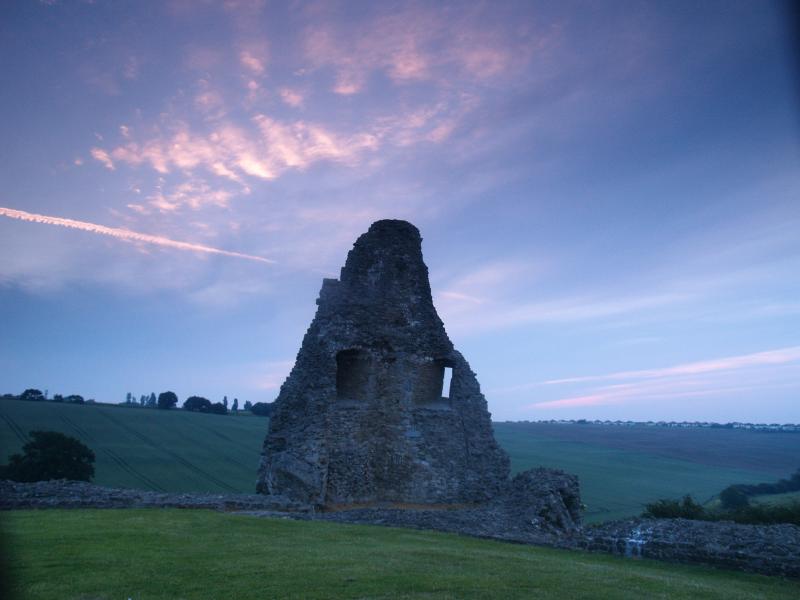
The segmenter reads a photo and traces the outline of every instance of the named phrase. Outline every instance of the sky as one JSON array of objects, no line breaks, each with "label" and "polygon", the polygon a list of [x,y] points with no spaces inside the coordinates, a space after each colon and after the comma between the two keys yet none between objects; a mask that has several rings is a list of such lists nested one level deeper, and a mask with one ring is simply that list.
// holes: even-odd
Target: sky
[{"label": "sky", "polygon": [[0,5],[0,307],[0,393],[35,388],[110,402],[169,389],[179,395],[272,402],[292,365],[314,311],[322,277],[336,277],[355,239],[379,218],[407,219],[420,229],[436,307],[451,338],[476,372],[495,420],[598,419],[800,422],[800,85],[788,3],[748,2],[355,2],[11,0]]}]

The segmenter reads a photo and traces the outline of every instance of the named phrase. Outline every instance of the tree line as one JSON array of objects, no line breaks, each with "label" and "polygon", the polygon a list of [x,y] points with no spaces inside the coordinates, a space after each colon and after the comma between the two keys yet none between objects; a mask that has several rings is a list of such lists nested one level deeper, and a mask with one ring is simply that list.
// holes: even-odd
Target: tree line
[{"label": "tree line", "polygon": [[[119,404],[127,406],[167,410],[176,409],[179,400],[177,394],[171,391],[164,391],[157,396],[154,392],[142,395],[137,399],[135,395],[130,392],[127,393],[125,401]],[[193,395],[188,397],[183,403],[182,408],[188,411],[223,415],[231,413],[237,413],[240,409],[238,398],[234,398],[230,407],[226,395],[221,402],[213,402],[202,396]],[[92,399],[85,400],[83,396],[75,394],[64,396],[56,393],[50,400],[46,390],[44,394],[40,389],[28,388],[21,395],[3,394],[0,399],[5,399],[31,401],[47,401],[80,404],[92,404],[96,401]],[[257,416],[272,416],[273,403],[245,401],[241,410],[248,411]]]}]

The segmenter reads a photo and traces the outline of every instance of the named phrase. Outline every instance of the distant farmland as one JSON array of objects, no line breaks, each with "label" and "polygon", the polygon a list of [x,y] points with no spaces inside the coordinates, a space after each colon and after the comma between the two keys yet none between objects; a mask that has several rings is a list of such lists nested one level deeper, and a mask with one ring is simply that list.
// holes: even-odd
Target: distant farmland
[{"label": "distant farmland", "polygon": [[580,479],[583,502],[587,505],[586,518],[590,522],[619,518],[640,513],[644,504],[660,498],[676,498],[688,493],[703,503],[732,483],[769,482],[788,476],[800,466],[800,434],[711,429],[665,429],[642,426],[626,427],[614,426],[495,423],[497,441],[510,453],[514,472],[542,464],[577,474]]},{"label": "distant farmland", "polygon": [[[514,472],[540,465],[559,468],[579,475],[588,521],[598,521],[638,514],[647,501],[690,493],[703,502],[731,483],[773,481],[800,468],[800,435],[741,431],[697,429],[664,431],[658,428],[495,423],[496,439],[510,453]],[[253,492],[261,444],[266,433],[267,419],[244,415],[226,416],[103,405],[77,405],[0,400],[0,461],[20,449],[29,430],[42,429],[61,431],[85,441],[97,454],[95,482],[102,485],[170,491]]]},{"label": "distant farmland", "polygon": [[0,454],[3,458],[20,449],[28,432],[37,429],[55,430],[79,438],[96,452],[96,483],[109,486],[126,487],[163,491],[254,492],[260,448],[267,429],[268,419],[251,416],[227,416],[108,405],[80,405],[16,401],[0,401]]}]

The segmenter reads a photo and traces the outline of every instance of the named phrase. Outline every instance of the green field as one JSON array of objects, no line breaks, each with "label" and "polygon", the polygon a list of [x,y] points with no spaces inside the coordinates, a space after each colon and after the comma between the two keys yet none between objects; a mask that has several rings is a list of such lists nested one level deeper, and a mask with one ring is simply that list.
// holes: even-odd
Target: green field
[{"label": "green field", "polygon": [[792,492],[789,492],[777,494],[767,494],[754,496],[750,498],[750,502],[756,504],[779,505],[795,503],[800,503],[800,491],[796,491]]},{"label": "green field", "polygon": [[[769,482],[793,472],[800,464],[800,435],[723,430],[669,430],[657,428],[495,423],[497,441],[510,453],[514,472],[541,465],[565,470],[579,475],[587,521],[594,522],[639,514],[644,504],[660,498],[677,497],[690,493],[702,503],[732,483]],[[96,481],[102,485],[171,491],[253,492],[260,449],[267,427],[267,419],[247,415],[225,416],[102,405],[78,405],[0,400],[0,458],[20,450],[28,431],[39,429],[57,430],[79,438],[96,451]]]},{"label": "green field", "polygon": [[0,400],[0,454],[3,458],[20,449],[28,432],[39,429],[60,431],[79,438],[96,452],[96,483],[108,486],[137,488],[164,491],[253,492],[261,445],[267,429],[268,419],[251,416],[225,416],[177,411],[167,411],[108,405],[81,405]]},{"label": "green field", "polygon": [[81,598],[181,599],[346,598],[460,598],[690,598],[695,599],[798,598],[800,584],[779,579],[706,568],[494,542],[447,534],[387,528],[258,518],[202,511],[152,510],[17,511],[3,514],[4,538],[13,549],[9,562],[12,597],[43,600]]},{"label": "green field", "polygon": [[[605,437],[601,438],[596,431],[592,432],[592,443],[573,441],[583,426],[573,425],[559,426],[567,440],[559,439],[547,428],[544,434],[534,426],[528,427],[499,423],[494,426],[498,442],[510,453],[513,471],[520,471],[540,464],[561,469],[579,476],[583,501],[587,508],[585,516],[587,522],[597,522],[640,514],[644,504],[662,498],[675,498],[690,494],[703,503],[732,483],[755,483],[775,480],[775,473],[755,466],[755,460],[750,462],[750,469],[737,469],[717,465],[704,454],[702,444],[697,444],[698,434],[711,433],[705,430],[684,431],[685,440],[671,436],[660,445],[650,444],[647,451],[635,448],[622,449],[625,437],[636,438],[659,433],[639,428],[605,427]],[[800,441],[800,436],[759,434],[735,430],[729,438],[730,453],[740,453],[749,447],[754,454],[764,445],[773,453],[783,452],[788,442]],[[792,454],[789,446],[784,459],[785,467],[784,475],[795,470],[800,454]],[[685,458],[675,458],[678,449]],[[722,452],[718,442],[715,456]],[[695,450],[691,459],[687,447]]]}]

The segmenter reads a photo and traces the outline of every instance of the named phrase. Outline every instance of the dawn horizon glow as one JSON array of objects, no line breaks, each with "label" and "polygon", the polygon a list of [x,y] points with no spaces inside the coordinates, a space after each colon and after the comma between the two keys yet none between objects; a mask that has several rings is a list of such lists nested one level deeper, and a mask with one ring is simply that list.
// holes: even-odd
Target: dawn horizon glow
[{"label": "dawn horizon glow", "polygon": [[0,393],[19,393],[30,387],[115,403],[153,391],[270,403],[291,369],[324,277],[337,277],[356,238],[378,219],[405,219],[419,228],[437,310],[453,342],[475,370],[495,420],[589,419],[800,423],[800,99],[787,5],[779,2],[621,3],[599,6],[568,2],[420,3],[212,1],[105,2],[7,2],[0,10],[0,59],[6,83],[0,93],[3,135],[0,201],[0,303],[4,322],[0,361]]}]

